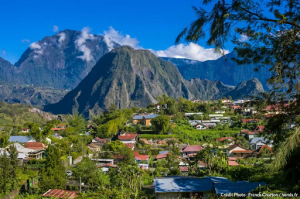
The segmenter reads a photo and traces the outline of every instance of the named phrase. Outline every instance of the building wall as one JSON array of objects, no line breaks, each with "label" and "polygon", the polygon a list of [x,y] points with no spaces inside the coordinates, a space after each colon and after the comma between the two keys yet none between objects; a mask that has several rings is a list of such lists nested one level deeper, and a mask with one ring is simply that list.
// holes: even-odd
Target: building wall
[{"label": "building wall", "polygon": [[234,150],[246,150],[244,149],[239,147],[235,147],[235,148],[230,150],[229,152],[227,149],[227,156],[230,157],[241,157],[239,156],[235,156],[233,153]]}]

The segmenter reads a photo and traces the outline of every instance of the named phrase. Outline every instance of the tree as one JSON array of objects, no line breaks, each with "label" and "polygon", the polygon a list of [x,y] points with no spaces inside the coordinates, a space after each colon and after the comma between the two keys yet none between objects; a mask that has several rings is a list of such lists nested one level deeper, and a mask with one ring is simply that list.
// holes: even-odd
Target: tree
[{"label": "tree", "polygon": [[11,169],[10,175],[11,179],[10,181],[11,185],[11,189],[13,190],[17,188],[17,177],[18,161],[19,163],[18,156],[18,152],[16,147],[14,146],[16,145],[10,145],[9,148],[10,156],[9,154]]},{"label": "tree", "polygon": [[165,115],[160,115],[151,120],[151,123],[154,127],[156,132],[162,134],[167,133],[169,129],[170,124],[170,120],[169,116]]},{"label": "tree", "polygon": [[0,135],[0,148],[5,148],[9,143],[9,136],[10,138],[9,134],[5,133],[1,134]]},{"label": "tree", "polygon": [[[238,54],[241,59],[236,60],[238,64],[253,63],[260,63],[260,66],[268,65],[272,65],[271,70],[272,74],[269,83],[276,85],[281,85],[281,87],[273,87],[282,91],[287,87],[289,92],[299,89],[299,84],[297,80],[299,74],[295,73],[299,68],[299,57],[300,37],[299,39],[300,25],[299,0],[292,1],[286,0],[278,1],[270,0],[266,2],[240,0],[236,0],[229,2],[224,0],[218,2],[213,6],[211,11],[204,10],[206,9],[193,7],[198,17],[195,21],[194,21],[179,34],[176,40],[176,44],[183,38],[188,42],[196,42],[201,38],[205,38],[206,29],[209,28],[209,36],[207,42],[208,45],[213,45],[217,51],[224,53],[226,42],[232,39],[236,47]],[[236,34],[232,34],[234,31],[242,36],[246,36],[247,40],[239,39]],[[212,0],[203,0],[204,5],[212,3]]]},{"label": "tree", "polygon": [[76,110],[72,115],[68,115],[67,120],[69,125],[70,125],[76,129],[76,133],[83,133],[85,131],[86,127],[86,121],[81,114],[79,114]]},{"label": "tree", "polygon": [[91,186],[94,186],[96,183],[97,185],[97,179],[93,178],[98,176],[98,168],[96,167],[96,163],[93,161],[88,157],[84,157],[81,162],[78,163],[77,166],[72,169],[72,172],[74,176],[78,179],[81,177],[82,182]]},{"label": "tree", "polygon": [[123,149],[125,145],[124,144],[124,143],[119,140],[115,140],[117,141],[112,141],[108,143],[103,146],[103,150],[112,151],[116,152],[120,150],[118,149]]},{"label": "tree", "polygon": [[40,175],[39,186],[43,192],[44,191],[51,189],[60,188],[64,188],[66,183],[66,176],[65,169],[63,166],[59,149],[55,146],[49,145],[46,151],[47,157],[46,156],[45,167],[40,171]]},{"label": "tree", "polygon": [[28,126],[30,130],[30,134],[37,142],[42,141],[43,137],[43,135],[40,129],[40,126],[39,125],[35,123],[32,123],[28,125]]},{"label": "tree", "polygon": [[239,145],[248,149],[249,147],[249,142],[242,136],[237,136],[234,141],[235,143],[235,144]]}]

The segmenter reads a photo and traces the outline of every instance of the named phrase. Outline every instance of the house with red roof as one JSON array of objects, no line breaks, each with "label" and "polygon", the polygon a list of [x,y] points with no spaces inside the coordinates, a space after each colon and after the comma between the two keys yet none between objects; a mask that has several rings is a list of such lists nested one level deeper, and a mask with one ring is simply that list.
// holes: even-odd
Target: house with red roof
[{"label": "house with red roof", "polygon": [[138,135],[139,134],[130,133],[132,132],[127,132],[123,130],[119,132],[118,139],[119,140],[125,144],[129,143],[134,144],[136,143],[136,139]]},{"label": "house with red roof", "polygon": [[148,162],[148,161],[150,157],[149,155],[141,155],[137,152],[139,151],[134,151],[135,159],[135,160],[137,163],[144,162]]},{"label": "house with red roof", "polygon": [[132,150],[134,150],[134,144],[130,143],[125,143],[124,145]]},{"label": "house with red roof", "polygon": [[248,129],[244,129],[240,131],[240,135],[244,135],[248,133],[250,131]]},{"label": "house with red roof", "polygon": [[201,149],[202,151],[203,147],[198,145],[188,145],[181,151],[183,152],[181,152],[183,156],[186,156],[190,154],[195,154],[195,153],[197,154]]},{"label": "house with red roof", "polygon": [[89,144],[88,147],[90,151],[95,152],[99,152],[101,148],[100,146],[92,142],[92,143]]},{"label": "house with red roof", "polygon": [[157,160],[164,159],[168,156],[169,153],[167,152],[168,153],[158,154],[155,159]]},{"label": "house with red roof", "polygon": [[263,132],[265,128],[265,126],[258,126],[252,131],[257,132]]},{"label": "house with red roof", "polygon": [[235,161],[230,161],[229,159],[228,164],[230,166],[238,166],[239,164]]},{"label": "house with red roof", "polygon": [[272,148],[271,147],[267,145],[264,145],[262,146],[258,149],[255,151],[254,152],[255,155],[257,156],[265,149],[269,150],[270,153],[273,154]]},{"label": "house with red roof", "polygon": [[179,169],[182,175],[188,175],[188,166],[179,166]]},{"label": "house with red roof", "polygon": [[266,112],[267,115],[272,115],[285,114],[285,113],[284,109],[288,107],[289,106],[288,102],[280,102],[282,103],[278,103],[273,105],[268,105],[266,108],[262,109],[262,110]]},{"label": "house with red roof", "polygon": [[21,130],[22,133],[26,133],[30,132],[30,129],[28,128],[22,128],[22,132]]},{"label": "house with red roof", "polygon": [[59,124],[58,123],[57,128],[66,128],[68,126],[65,124]]},{"label": "house with red roof", "polygon": [[36,150],[42,150],[48,147],[41,142],[26,142],[24,146],[26,148]]},{"label": "house with red roof", "polygon": [[114,164],[110,163],[107,163],[103,164],[97,165],[98,170],[99,169],[104,173],[108,172],[110,168],[118,168],[118,166]]},{"label": "house with red roof", "polygon": [[49,189],[47,192],[42,195],[42,197],[51,197],[65,199],[69,199],[76,198],[79,194],[79,192],[77,191],[73,191],[58,189]]},{"label": "house with red roof", "polygon": [[246,139],[250,140],[258,136],[259,132],[250,132],[246,133]]},{"label": "house with red roof", "polygon": [[232,142],[233,141],[233,137],[223,137],[215,140],[218,142],[221,142],[225,140],[229,141],[227,142]]},{"label": "house with red roof", "polygon": [[226,149],[226,153],[228,157],[245,157],[249,155],[250,154],[252,154],[252,151],[246,148],[236,144],[230,146]]}]

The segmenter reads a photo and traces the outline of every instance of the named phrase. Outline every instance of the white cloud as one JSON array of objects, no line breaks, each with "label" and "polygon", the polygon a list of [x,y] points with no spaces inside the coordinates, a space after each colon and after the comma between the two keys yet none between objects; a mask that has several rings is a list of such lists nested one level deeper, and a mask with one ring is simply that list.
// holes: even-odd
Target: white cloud
[{"label": "white cloud", "polygon": [[84,55],[80,56],[77,57],[87,61],[91,61],[93,58],[91,54],[91,50],[85,45],[86,40],[90,39],[91,40],[95,39],[93,35],[88,32],[90,32],[90,28],[86,27],[84,27],[81,32],[81,34],[75,41],[76,46],[83,54]]},{"label": "white cloud", "polygon": [[[188,43],[190,44],[182,44],[174,45],[165,50],[161,50],[157,51],[151,50],[153,53],[160,57],[183,58],[201,61],[211,60],[215,60],[222,56],[223,54],[223,53],[216,53],[214,49],[212,48],[205,49],[205,48],[197,44],[193,43]],[[228,50],[224,50],[224,53],[225,54],[228,54],[229,52]]]},{"label": "white cloud", "polygon": [[117,31],[112,27],[110,27],[108,31],[104,31],[104,40],[106,43],[109,49],[109,51],[113,49],[114,47],[112,40],[113,41],[123,46],[123,45],[127,45],[132,47],[136,49],[142,49],[142,47],[137,44],[141,43],[135,38],[133,38],[129,35],[128,34],[124,35],[123,34],[122,32]]},{"label": "white cloud", "polygon": [[244,42],[248,40],[249,39],[247,35],[243,34],[241,35],[240,36],[239,42],[240,40],[240,42]]},{"label": "white cloud", "polygon": [[[174,45],[165,50],[158,50],[158,51],[150,49],[149,50],[156,55],[160,57],[185,58],[188,59],[196,60],[200,61],[213,60],[217,59],[222,56],[222,54],[216,53],[213,48],[206,49],[203,47],[197,44],[193,43],[190,43],[186,45],[184,44]],[[144,48],[139,45],[140,42],[136,38],[132,38],[130,35],[126,34],[125,35],[121,32],[117,31],[112,27],[110,27],[108,31],[104,31],[104,40],[106,43],[109,49],[109,51],[113,49],[114,48],[113,41],[123,46],[123,45],[127,45],[132,47],[136,49],[142,49]],[[224,54],[228,54],[229,52],[228,50],[224,50]]]},{"label": "white cloud", "polygon": [[58,42],[61,44],[62,44],[62,43],[66,38],[66,34],[63,32],[59,33],[58,32],[59,38]]},{"label": "white cloud", "polygon": [[2,53],[5,57],[6,54],[6,51],[3,50]]},{"label": "white cloud", "polygon": [[58,26],[54,25],[53,28],[52,32],[53,31],[54,32],[58,32],[59,29]]},{"label": "white cloud", "polygon": [[20,41],[24,44],[27,43],[28,43],[31,41],[28,39],[24,39]]},{"label": "white cloud", "polygon": [[[34,42],[30,44],[30,47],[33,51],[34,49],[34,52],[41,55],[42,53],[43,55],[43,51],[41,45],[37,44],[39,43]],[[45,46],[45,43],[44,44]]]},{"label": "white cloud", "polygon": [[34,42],[30,44],[30,48],[34,50],[37,49],[41,49],[41,47],[38,43]]}]

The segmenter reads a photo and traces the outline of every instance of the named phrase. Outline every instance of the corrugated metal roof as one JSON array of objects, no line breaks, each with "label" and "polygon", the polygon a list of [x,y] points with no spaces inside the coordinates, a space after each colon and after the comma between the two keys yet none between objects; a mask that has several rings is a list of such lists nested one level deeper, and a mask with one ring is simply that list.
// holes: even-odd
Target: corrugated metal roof
[{"label": "corrugated metal roof", "polygon": [[226,178],[222,177],[218,177],[204,176],[207,178],[212,179],[210,180],[214,183],[233,183],[231,181]]},{"label": "corrugated metal roof", "polygon": [[154,180],[155,186],[155,192],[196,192],[213,191],[214,189],[213,184],[211,180],[207,178],[189,178],[181,177],[183,178],[177,177],[169,177],[171,178],[156,179]]},{"label": "corrugated metal roof", "polygon": [[147,119],[152,119],[158,116],[157,114],[152,114],[148,115],[137,115],[133,117],[134,120],[138,120],[143,118],[144,116],[146,120]]},{"label": "corrugated metal roof", "polygon": [[259,142],[261,142],[266,143],[270,140],[264,137],[255,137],[252,139],[251,140],[249,143],[251,144],[255,144]]},{"label": "corrugated metal roof", "polygon": [[9,141],[10,142],[16,142],[25,143],[31,140],[33,138],[30,136],[26,137],[28,136],[10,136]]},{"label": "corrugated metal roof", "polygon": [[262,186],[267,185],[263,182],[241,182],[239,183],[216,183],[215,186],[216,194],[236,193],[248,193],[255,189],[261,185]]},{"label": "corrugated metal roof", "polygon": [[49,190],[41,196],[46,197],[51,197],[66,198],[73,198],[77,197],[78,192],[76,191],[71,191],[59,189],[49,189]]}]

